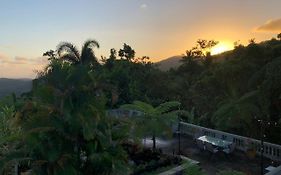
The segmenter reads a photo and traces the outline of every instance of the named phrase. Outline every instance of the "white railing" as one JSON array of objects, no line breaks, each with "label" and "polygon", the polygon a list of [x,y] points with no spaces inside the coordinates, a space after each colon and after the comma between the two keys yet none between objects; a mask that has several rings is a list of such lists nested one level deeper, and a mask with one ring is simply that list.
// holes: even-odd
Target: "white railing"
[{"label": "white railing", "polygon": [[[217,130],[211,129],[188,123],[182,122],[180,122],[180,132],[191,136],[195,136],[199,134],[202,134],[210,136],[227,140],[233,140],[233,141],[236,145],[236,149],[240,150],[245,152],[250,148],[254,149],[259,156],[261,153],[261,142],[262,141],[251,138],[228,133]],[[268,158],[275,161],[280,161],[281,163],[281,145],[274,144],[266,142],[264,142],[264,151],[263,155]]]},{"label": "white railing", "polygon": [[[188,123],[182,122],[180,122],[180,132],[194,137],[200,134],[206,135],[214,137],[233,141],[236,145],[236,149],[240,150],[245,152],[251,148],[255,150],[258,155],[262,154],[261,153],[261,142],[262,141],[251,138],[237,135],[212,129],[203,127],[196,125]],[[281,162],[281,145],[274,144],[266,142],[264,142],[264,151],[263,155],[268,158],[272,160]],[[114,117],[124,117],[141,116],[142,114],[141,112],[134,110],[114,109],[116,110],[109,110],[108,109],[107,114]],[[176,131],[178,126],[174,124],[175,125],[171,125],[174,133]]]}]

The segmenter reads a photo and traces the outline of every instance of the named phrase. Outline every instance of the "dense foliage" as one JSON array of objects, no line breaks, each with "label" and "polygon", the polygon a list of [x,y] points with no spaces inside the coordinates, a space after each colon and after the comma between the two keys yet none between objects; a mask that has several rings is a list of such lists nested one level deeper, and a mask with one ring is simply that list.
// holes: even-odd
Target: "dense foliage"
[{"label": "dense foliage", "polygon": [[[178,99],[189,112],[194,108],[196,117],[195,122],[197,124],[230,132],[257,138],[259,134],[259,125],[257,121],[259,119],[270,122],[270,126],[266,126],[267,141],[280,143],[281,117],[281,41],[274,39],[271,40],[262,42],[258,44],[253,42],[247,46],[237,45],[234,50],[218,55],[208,57],[206,56],[195,57],[188,54],[183,57],[183,64],[177,69],[165,73],[167,78],[156,81],[162,86],[156,89],[159,99],[164,96],[169,99]],[[204,64],[207,58],[208,58],[208,64]],[[160,83],[161,80],[166,83]]]},{"label": "dense foliage", "polygon": [[172,133],[171,128],[172,124],[176,123],[177,118],[180,111],[178,109],[180,105],[180,103],[175,101],[171,101],[169,102],[163,103],[156,107],[153,107],[152,105],[139,101],[134,101],[134,103],[132,104],[125,104],[120,107],[124,109],[135,110],[139,111],[143,114],[140,116],[135,118],[134,120],[136,128],[136,133],[141,133],[143,139],[147,137],[152,136],[153,144],[153,150],[157,149],[156,148],[156,136],[163,136],[172,135]]},{"label": "dense foliage", "polygon": [[[50,175],[61,174],[128,174],[130,171],[128,163],[127,155],[122,146],[123,141],[128,139],[128,135],[129,124],[124,121],[120,121],[106,115],[105,110],[106,99],[103,93],[104,88],[100,85],[98,75],[92,67],[92,64],[74,64],[63,59],[56,59],[52,58],[49,64],[33,83],[33,88],[31,92],[17,99],[13,98],[11,104],[6,102],[1,105],[1,131],[6,131],[1,136],[0,165],[3,173],[15,163],[19,163],[21,171],[27,167],[35,174]],[[18,132],[15,131],[9,128],[19,128]]]},{"label": "dense foliage", "polygon": [[[211,56],[208,51],[212,47],[218,43],[214,41],[198,40],[197,46],[187,51],[182,60],[182,65],[178,68],[163,72],[150,62],[147,56],[136,58],[134,50],[125,43],[118,53],[115,49],[110,49],[110,56],[99,61],[93,52],[93,48],[100,45],[94,40],[86,41],[80,52],[72,43],[61,43],[55,51],[51,50],[43,54],[51,61],[33,82],[32,91],[17,98],[13,96],[2,100],[0,104],[0,127],[1,131],[0,156],[0,162],[2,173],[14,162],[20,162],[20,168],[30,167],[35,174],[50,175],[61,174],[128,174],[130,170],[127,155],[123,148],[122,143],[132,137],[131,130],[134,124],[127,120],[121,120],[106,115],[106,110],[119,107],[125,104],[133,104],[122,107],[132,107],[146,113],[143,122],[159,126],[145,131],[151,131],[154,136],[159,134],[159,128],[164,128],[170,119],[161,118],[162,114],[171,114],[173,108],[179,106],[187,111],[182,120],[204,126],[252,137],[259,137],[259,118],[270,124],[265,130],[268,141],[280,144],[281,122],[281,40],[273,39],[259,43],[252,41],[248,46],[236,45],[235,49],[219,55]],[[177,102],[165,103],[169,101],[179,101]],[[153,122],[145,121],[150,118]]]},{"label": "dense foliage", "polygon": [[[263,120],[271,125],[265,125],[266,139],[268,141],[280,144],[281,118],[281,41],[274,38],[270,40],[257,43],[253,40],[246,46],[240,44],[236,44],[234,50],[213,56],[209,54],[209,49],[218,43],[214,41],[198,40],[196,47],[186,51],[182,59],[182,64],[179,68],[170,70],[166,72],[161,71],[153,64],[142,58],[118,59],[115,49],[111,49],[111,53],[108,59],[104,58],[104,64],[102,64],[100,74],[107,83],[110,84],[111,92],[107,97],[113,96],[114,100],[108,103],[108,106],[113,108],[128,103],[138,100],[148,103],[155,106],[168,101],[178,101],[182,104],[182,108],[189,111],[189,115],[182,118],[183,120],[200,125],[250,137],[259,138],[260,125],[258,120]],[[125,44],[128,52],[132,52],[132,49]]]}]

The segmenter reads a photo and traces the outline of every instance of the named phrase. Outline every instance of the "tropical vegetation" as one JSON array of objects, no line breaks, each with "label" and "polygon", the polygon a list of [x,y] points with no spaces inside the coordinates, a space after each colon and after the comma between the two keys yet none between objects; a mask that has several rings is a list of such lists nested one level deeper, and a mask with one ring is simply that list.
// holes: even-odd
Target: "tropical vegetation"
[{"label": "tropical vegetation", "polygon": [[176,123],[175,121],[177,120],[179,115],[180,111],[179,112],[180,103],[176,101],[172,101],[160,104],[159,106],[155,107],[149,104],[139,101],[134,101],[133,104],[126,104],[121,106],[121,108],[125,109],[141,111],[142,115],[134,119],[135,132],[137,133],[141,133],[142,138],[144,138],[148,136],[152,136],[153,144],[153,150],[157,149],[156,148],[156,136],[167,136],[172,135],[172,133],[171,126]]},{"label": "tropical vegetation", "polygon": [[[10,169],[11,165],[18,164],[21,170],[30,170],[35,174],[49,175],[64,174],[127,174],[133,171],[128,155],[123,145],[132,139],[138,138],[138,133],[153,136],[155,150],[156,146],[155,137],[162,134],[170,124],[172,120],[178,119],[204,126],[242,135],[258,138],[258,120],[264,120],[272,125],[265,128],[266,140],[272,142],[280,144],[281,118],[281,43],[279,34],[278,39],[274,39],[257,43],[253,40],[246,46],[237,44],[233,50],[217,55],[211,55],[209,50],[218,43],[212,40],[198,40],[195,47],[186,51],[182,58],[182,65],[178,68],[163,72],[150,62],[148,56],[137,58],[134,49],[126,43],[119,51],[111,48],[109,57],[96,58],[93,48],[99,48],[99,43],[93,39],[85,42],[80,52],[73,44],[66,42],[59,44],[56,50],[49,50],[43,54],[49,59],[49,64],[37,76],[33,81],[32,90],[19,96],[13,95],[0,100],[0,168],[3,174]],[[135,109],[140,111],[144,114],[132,121],[126,118],[115,118],[107,115],[106,110],[118,108]],[[184,110],[186,115],[178,115],[179,106]]]}]

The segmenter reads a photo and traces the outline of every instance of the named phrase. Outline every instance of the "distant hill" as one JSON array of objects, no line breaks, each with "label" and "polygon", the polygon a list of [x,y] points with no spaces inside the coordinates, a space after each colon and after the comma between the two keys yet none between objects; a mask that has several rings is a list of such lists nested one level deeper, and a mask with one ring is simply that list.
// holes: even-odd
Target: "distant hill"
[{"label": "distant hill", "polygon": [[160,61],[156,63],[157,67],[161,70],[163,71],[167,71],[172,68],[176,68],[175,69],[179,67],[182,64],[180,60],[182,59],[182,56],[178,55],[180,56],[174,56]]},{"label": "distant hill", "polygon": [[16,95],[20,95],[21,93],[30,91],[32,87],[32,80],[30,79],[16,79],[0,78],[0,100],[3,97],[12,93],[15,93]]},{"label": "distant hill", "polygon": [[[181,60],[183,56],[181,55],[177,55],[179,56],[173,56],[155,63],[158,68],[163,71],[167,71],[172,68],[176,69],[177,68],[182,64]],[[213,55],[213,61],[216,62],[220,62],[225,60],[226,58],[227,60],[230,55],[231,57],[232,51],[232,50],[215,55]]]}]

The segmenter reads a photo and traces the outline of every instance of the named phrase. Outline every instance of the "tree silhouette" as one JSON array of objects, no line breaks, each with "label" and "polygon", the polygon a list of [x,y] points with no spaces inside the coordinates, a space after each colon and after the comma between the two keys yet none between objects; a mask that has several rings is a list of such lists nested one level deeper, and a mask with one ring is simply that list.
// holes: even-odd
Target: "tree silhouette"
[{"label": "tree silhouette", "polygon": [[111,50],[110,48],[110,54],[109,59],[115,60],[117,57],[117,53],[116,49],[112,48]]},{"label": "tree silhouette", "polygon": [[255,44],[256,43],[256,39],[254,38],[252,38],[249,40],[249,44]]},{"label": "tree silhouette", "polygon": [[[210,40],[198,39],[197,42],[196,46],[191,49],[186,51],[186,55],[183,57],[183,61],[185,60],[189,62],[190,61],[195,59],[196,60],[200,60],[210,59],[211,56],[210,53],[211,48],[218,44],[219,43],[218,41]],[[211,60],[207,60],[209,61]]]},{"label": "tree silhouette", "polygon": [[115,49],[113,48],[111,49],[110,50],[110,54],[109,58],[105,60],[105,67],[109,68],[107,69],[112,69],[113,65],[114,65],[114,61],[115,61],[117,57],[117,53]]},{"label": "tree silhouette", "polygon": [[97,59],[94,53],[93,48],[95,47],[99,48],[99,44],[97,41],[93,40],[88,40],[83,44],[82,48],[81,53],[79,51],[76,46],[71,43],[67,42],[63,42],[58,45],[57,48],[57,52],[60,60],[61,59],[67,61],[73,64],[85,64],[83,65],[92,64],[97,65],[98,63]]},{"label": "tree silhouette", "polygon": [[151,64],[150,60],[149,62],[150,58],[151,57],[146,56],[142,56],[142,57],[135,59],[135,61],[133,62],[143,64],[145,65],[146,64]]},{"label": "tree silhouette", "polygon": [[135,56],[135,51],[130,47],[132,46],[130,46],[125,43],[124,42],[123,49],[120,49],[118,53],[118,55],[122,58],[120,59],[124,59],[124,58],[129,61],[132,61],[133,60]]},{"label": "tree silhouette", "polygon": [[50,50],[48,51],[44,53],[43,52],[43,56],[48,56],[49,57],[48,60],[51,60],[56,59],[56,54],[54,50]]},{"label": "tree silhouette", "polygon": [[280,32],[277,36],[278,39],[281,40],[281,34]]},{"label": "tree silhouette", "polygon": [[154,107],[151,105],[147,103],[139,101],[134,101],[133,104],[126,104],[122,106],[121,107],[121,108],[126,109],[131,109],[139,111],[143,114],[140,118],[136,118],[136,126],[135,126],[139,131],[140,133],[144,133],[144,136],[148,136],[145,134],[150,134],[148,135],[152,136],[153,144],[153,150],[156,150],[156,136],[163,135],[170,133],[171,133],[171,123],[177,119],[179,111],[178,109],[180,105],[180,103],[176,101],[172,101],[163,103],[156,107]]}]

